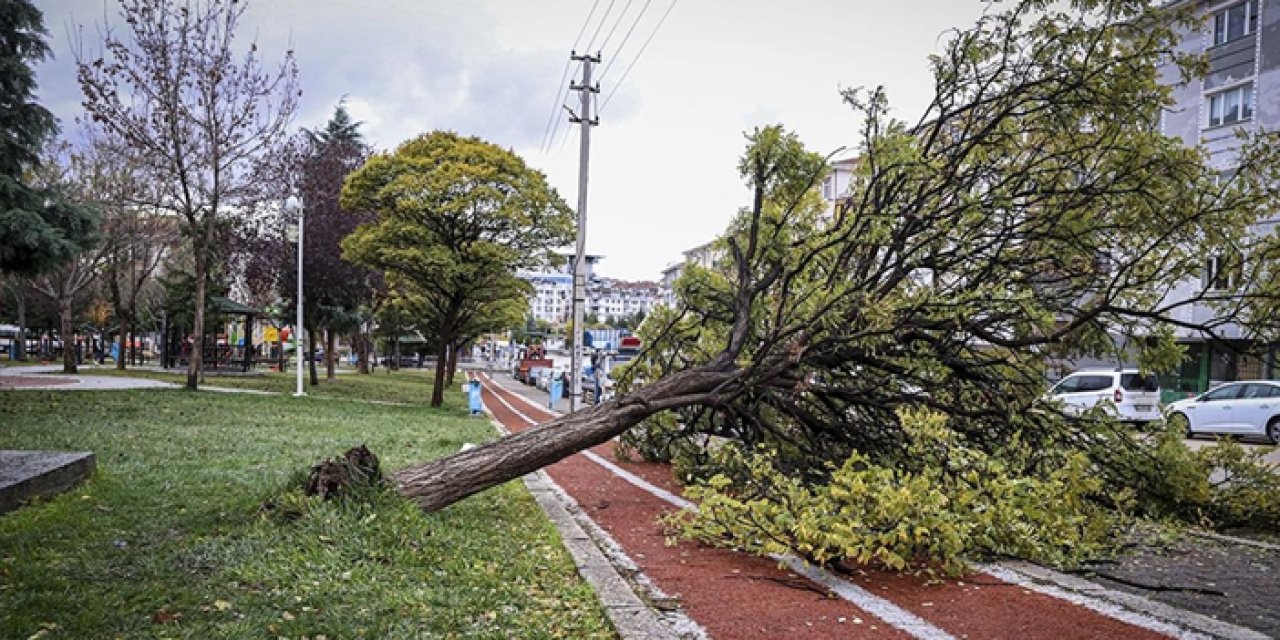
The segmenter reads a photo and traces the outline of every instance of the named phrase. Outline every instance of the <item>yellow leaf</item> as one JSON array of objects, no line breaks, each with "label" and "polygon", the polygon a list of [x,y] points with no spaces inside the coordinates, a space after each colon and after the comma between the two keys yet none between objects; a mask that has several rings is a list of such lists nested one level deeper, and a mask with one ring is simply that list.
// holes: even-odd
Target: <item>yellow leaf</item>
[{"label": "yellow leaf", "polygon": [[227,601],[218,599],[213,603],[214,607],[220,611],[224,611],[231,608],[232,604]]}]

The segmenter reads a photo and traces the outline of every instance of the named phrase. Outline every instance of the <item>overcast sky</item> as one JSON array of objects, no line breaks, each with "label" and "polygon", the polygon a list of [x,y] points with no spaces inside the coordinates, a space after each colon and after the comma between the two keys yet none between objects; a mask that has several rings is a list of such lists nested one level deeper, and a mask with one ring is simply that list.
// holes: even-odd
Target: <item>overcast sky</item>
[{"label": "overcast sky", "polygon": [[[600,0],[579,46],[586,46],[609,6],[613,5],[591,48],[603,52],[600,102],[617,88],[593,130],[589,195],[588,251],[606,256],[597,272],[621,278],[653,280],[685,250],[716,237],[749,196],[735,170],[748,129],[779,122],[797,133],[811,150],[827,153],[852,142],[858,123],[838,95],[841,87],[886,85],[897,115],[914,121],[931,95],[927,56],[938,51],[948,29],[970,26],[986,6],[978,0],[679,0],[627,77],[622,76],[672,0]],[[513,149],[546,175],[572,208],[577,204],[578,144],[576,129],[568,139],[562,110],[559,134],[548,152],[539,151],[568,54],[594,5],[591,0],[252,0],[242,28],[241,41],[256,40],[268,61],[278,60],[291,41],[296,51],[304,93],[296,125],[320,127],[343,95],[370,143],[383,150],[432,129],[451,129]],[[70,128],[81,107],[68,34],[80,23],[89,42],[106,15],[114,21],[115,4],[94,0],[35,0],[44,13],[55,59],[38,66],[39,98]],[[620,52],[619,46],[647,3],[648,7]]]}]

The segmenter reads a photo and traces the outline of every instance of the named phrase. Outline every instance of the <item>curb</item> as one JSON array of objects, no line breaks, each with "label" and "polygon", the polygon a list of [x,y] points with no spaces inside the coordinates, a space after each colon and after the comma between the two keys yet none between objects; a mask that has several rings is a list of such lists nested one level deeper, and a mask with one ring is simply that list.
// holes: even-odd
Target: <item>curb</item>
[{"label": "curb", "polygon": [[[540,471],[525,476],[524,481],[530,492],[561,535],[563,545],[569,552],[579,573],[593,588],[620,638],[624,640],[654,640],[702,638],[707,636],[686,618],[675,623],[689,631],[678,632],[662,619],[645,601],[640,598],[607,555],[596,538],[586,532],[562,502],[566,498],[544,472]],[[631,574],[638,576],[638,569]]]},{"label": "curb", "polygon": [[1273,551],[1280,551],[1280,545],[1244,538],[1193,529],[1189,529],[1188,534],[1194,536],[1226,543],[1248,546]]},{"label": "curb", "polygon": [[[603,530],[584,516],[574,517],[581,512],[563,490],[544,472],[540,470],[523,476],[525,485],[551,523],[556,527],[564,547],[570,554],[580,576],[591,585],[616,632],[622,640],[692,640],[708,638],[699,626],[681,613],[675,612],[661,616],[638,594],[632,583],[621,574],[624,570],[635,580],[640,591],[653,593],[654,597],[662,597],[645,579],[639,570]],[[485,407],[491,422],[499,433],[506,435],[508,431]],[[592,530],[584,532],[584,526]]]},{"label": "curb", "polygon": [[1269,636],[1253,630],[1175,607],[1141,596],[1111,589],[1078,577],[1068,575],[1026,561],[1006,561],[998,563],[979,565],[975,567],[998,579],[1084,606],[1105,615],[1178,638],[1219,638],[1235,640],[1267,640]]}]

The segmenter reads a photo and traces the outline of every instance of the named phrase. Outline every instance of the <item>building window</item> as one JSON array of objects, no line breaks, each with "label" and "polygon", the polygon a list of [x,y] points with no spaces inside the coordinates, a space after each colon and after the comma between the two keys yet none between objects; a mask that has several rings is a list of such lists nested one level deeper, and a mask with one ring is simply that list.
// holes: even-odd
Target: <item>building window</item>
[{"label": "building window", "polygon": [[1251,120],[1253,113],[1253,83],[1251,82],[1240,86],[1209,96],[1209,126],[1217,126]]},{"label": "building window", "polygon": [[1205,287],[1210,290],[1227,291],[1234,291],[1242,284],[1243,272],[1243,261],[1239,254],[1212,256],[1206,263],[1204,283]]},{"label": "building window", "polygon": [[1252,33],[1256,30],[1258,7],[1257,0],[1252,0],[1225,9],[1215,14],[1213,23],[1214,31],[1213,44],[1217,45],[1236,40]]}]

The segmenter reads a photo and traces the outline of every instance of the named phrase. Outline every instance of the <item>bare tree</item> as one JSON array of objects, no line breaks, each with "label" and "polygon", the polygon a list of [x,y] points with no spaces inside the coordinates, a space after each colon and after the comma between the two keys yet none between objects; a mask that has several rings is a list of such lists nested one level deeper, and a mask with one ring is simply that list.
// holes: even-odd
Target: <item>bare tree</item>
[{"label": "bare tree", "polygon": [[143,173],[158,190],[150,207],[176,213],[193,253],[195,278],[194,329],[196,347],[188,371],[187,388],[197,388],[202,366],[201,347],[204,332],[207,280],[219,234],[224,234],[238,209],[246,206],[260,195],[252,178],[254,165],[283,138],[300,96],[293,52],[288,50],[276,71],[265,70],[255,43],[240,52],[234,43],[238,25],[248,3],[231,0],[215,0],[178,4],[160,0],[121,0],[120,14],[124,25],[123,34],[102,26],[101,51],[92,54],[81,44],[76,51],[78,77],[92,121],[133,148]]}]

